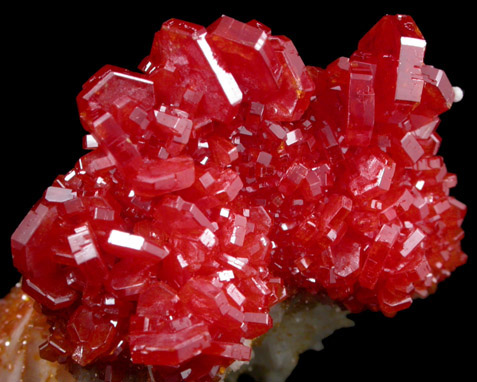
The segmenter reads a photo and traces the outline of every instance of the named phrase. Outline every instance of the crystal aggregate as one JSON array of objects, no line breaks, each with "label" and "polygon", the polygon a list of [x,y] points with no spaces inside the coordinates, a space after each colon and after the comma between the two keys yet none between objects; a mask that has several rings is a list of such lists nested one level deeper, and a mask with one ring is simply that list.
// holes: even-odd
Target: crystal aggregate
[{"label": "crystal aggregate", "polygon": [[175,18],[165,22],[155,36],[150,54],[139,64],[141,74],[107,64],[87,81],[77,98],[81,122],[87,133],[82,145],[88,151],[68,174],[58,176],[12,235],[13,264],[23,274],[22,288],[42,305],[51,325],[49,338],[41,347],[40,356],[51,361],[73,362],[85,367],[100,364],[104,381],[120,381],[126,369],[147,367],[150,375],[165,381],[208,381],[221,378],[235,361],[250,361],[252,341],[272,328],[270,308],[302,291],[331,299],[353,314],[368,309],[391,317],[410,306],[414,298],[424,298],[468,258],[461,249],[466,206],[449,194],[458,181],[455,174],[448,173],[442,157],[437,155],[441,139],[436,131],[440,115],[451,107],[455,94],[445,72],[424,63],[426,41],[410,15],[386,15],[361,40],[351,57],[340,57],[325,68],[305,66],[290,38],[272,35],[270,28],[255,20],[245,23],[224,15],[207,28]]}]

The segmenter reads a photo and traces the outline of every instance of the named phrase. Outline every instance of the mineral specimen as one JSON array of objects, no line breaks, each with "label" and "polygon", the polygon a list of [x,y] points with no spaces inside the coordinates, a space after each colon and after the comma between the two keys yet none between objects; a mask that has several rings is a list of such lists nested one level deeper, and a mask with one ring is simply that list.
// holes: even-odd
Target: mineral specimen
[{"label": "mineral specimen", "polygon": [[467,259],[460,246],[466,206],[451,196],[449,190],[457,184],[456,175],[448,173],[439,149],[439,115],[449,109],[456,94],[444,72],[424,63],[426,41],[410,16],[384,16],[361,40],[350,58],[340,57],[324,69],[305,65],[288,37],[273,35],[268,27],[256,21],[244,23],[224,15],[207,28],[172,18],[156,33],[150,54],[140,63],[141,74],[107,64],[85,84],[77,99],[81,122],[87,133],[83,146],[90,150],[68,174],[58,176],[12,235],[13,263],[23,275],[22,289],[41,304],[50,324],[50,335],[39,351],[46,360],[97,367],[106,382],[120,379],[125,370],[147,370],[148,376],[162,380],[210,381],[223,377],[231,364],[251,361],[253,341],[273,328],[269,309],[304,292],[318,299],[330,299],[353,314],[368,309],[391,317],[410,306],[414,298],[425,297]]}]

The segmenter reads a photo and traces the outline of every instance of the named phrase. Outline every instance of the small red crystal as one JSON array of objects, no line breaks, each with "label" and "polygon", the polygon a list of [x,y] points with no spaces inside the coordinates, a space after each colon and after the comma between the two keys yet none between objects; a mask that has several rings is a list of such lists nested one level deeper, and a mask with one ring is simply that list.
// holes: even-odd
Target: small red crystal
[{"label": "small red crystal", "polygon": [[424,297],[467,260],[460,246],[466,206],[449,195],[449,189],[456,185],[457,177],[447,172],[443,159],[437,155],[440,139],[436,132],[440,114],[450,108],[455,95],[445,72],[423,63],[426,41],[410,16],[385,16],[362,38],[351,58],[341,57],[324,69],[304,65],[290,39],[272,34],[270,29],[255,20],[245,24],[224,15],[207,28],[172,18],[156,33],[150,54],[140,63],[141,74],[108,65],[99,70],[84,86],[77,99],[82,124],[87,131],[83,147],[92,151],[82,157],[68,174],[58,176],[12,235],[13,263],[23,275],[23,289],[44,306],[53,329],[40,354],[49,359],[68,359],[81,365],[106,365],[105,375],[111,375],[113,365],[149,365],[148,372],[162,380],[212,380],[235,360],[248,361],[251,356],[250,342],[273,327],[269,308],[303,289],[313,294],[326,294],[353,313],[370,308],[391,317],[411,304],[414,297]]}]

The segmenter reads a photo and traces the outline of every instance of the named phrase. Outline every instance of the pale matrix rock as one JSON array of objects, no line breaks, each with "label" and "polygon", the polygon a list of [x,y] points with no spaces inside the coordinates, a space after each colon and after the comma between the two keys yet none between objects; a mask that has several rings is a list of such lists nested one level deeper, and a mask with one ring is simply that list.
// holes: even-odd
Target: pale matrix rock
[{"label": "pale matrix rock", "polygon": [[258,382],[284,382],[297,365],[300,354],[308,350],[323,350],[322,340],[330,335],[337,329],[353,326],[353,322],[346,317],[348,313],[331,304],[306,301],[302,298],[296,298],[291,302],[286,302],[274,307],[272,313],[274,320],[274,327],[260,339],[254,343],[252,360],[248,364],[244,364],[239,370],[227,376],[227,382],[236,382],[239,375],[245,373],[250,375]]}]

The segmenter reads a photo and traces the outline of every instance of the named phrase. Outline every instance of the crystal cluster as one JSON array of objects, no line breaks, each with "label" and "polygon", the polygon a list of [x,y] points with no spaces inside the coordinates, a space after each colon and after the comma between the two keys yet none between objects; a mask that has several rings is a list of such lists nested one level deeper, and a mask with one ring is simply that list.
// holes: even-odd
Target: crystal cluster
[{"label": "crystal cluster", "polygon": [[99,70],[84,86],[77,99],[81,122],[87,132],[83,144],[88,151],[68,174],[58,176],[12,235],[13,262],[23,275],[23,289],[41,303],[51,325],[50,336],[40,349],[42,358],[85,365],[102,365],[104,381],[119,381],[125,368],[146,367],[150,375],[165,381],[218,379],[234,361],[250,361],[252,341],[273,327],[269,308],[303,290],[315,295],[325,295],[353,313],[368,309],[391,316],[435,290],[437,284],[467,260],[460,247],[465,206],[448,194],[456,184],[456,175],[447,172],[442,157],[437,155],[440,139],[436,131],[441,113],[449,109],[455,96],[445,72],[423,63],[426,41],[410,16],[384,16],[361,40],[350,58],[341,57],[324,69],[305,65],[288,37],[272,35],[270,29],[256,20],[244,23],[224,15],[207,28],[172,18],[156,33],[151,51],[139,66],[142,74],[108,65]]}]

